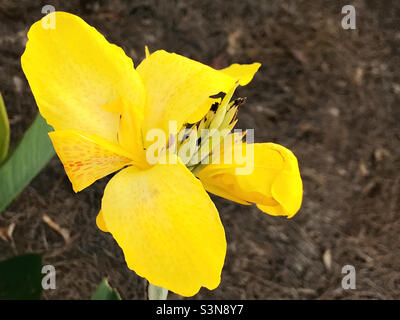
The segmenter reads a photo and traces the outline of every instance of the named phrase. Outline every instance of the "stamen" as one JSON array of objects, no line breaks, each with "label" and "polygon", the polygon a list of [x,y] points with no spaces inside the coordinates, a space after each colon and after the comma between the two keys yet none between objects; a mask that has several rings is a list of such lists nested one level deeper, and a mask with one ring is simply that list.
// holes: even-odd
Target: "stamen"
[{"label": "stamen", "polygon": [[[239,106],[245,103],[246,98],[238,98],[230,102],[236,86],[226,94],[221,92],[217,95],[212,96],[212,98],[221,98],[221,103],[216,102],[211,105],[209,110],[203,119],[192,125],[187,124],[182,128],[178,134],[178,139],[177,152],[184,164],[193,172],[197,172],[202,169],[213,155],[213,151],[220,147],[227,135],[231,133],[237,122],[236,118]],[[243,138],[243,134],[237,135],[235,132],[234,137],[235,142]]]}]

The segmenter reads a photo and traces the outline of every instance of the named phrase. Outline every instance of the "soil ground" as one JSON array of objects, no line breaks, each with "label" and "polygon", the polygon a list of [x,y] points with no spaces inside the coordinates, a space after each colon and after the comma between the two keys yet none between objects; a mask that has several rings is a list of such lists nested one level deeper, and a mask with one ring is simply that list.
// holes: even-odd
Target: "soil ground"
[{"label": "soil ground", "polygon": [[[400,46],[400,2],[393,0],[351,0],[357,11],[357,30],[344,30],[341,26],[341,8],[350,1],[299,0],[295,1],[219,1],[215,0],[193,1],[64,1],[0,0],[0,90],[4,97],[11,122],[12,143],[16,143],[35,116],[37,108],[21,68],[19,59],[24,49],[26,34],[31,24],[42,17],[41,7],[51,3],[56,9],[77,14],[104,34],[109,41],[121,45],[137,65],[143,58],[145,44],[153,51],[161,48],[190,57],[217,68],[225,67],[234,62],[247,63],[258,61],[263,65],[250,85],[238,90],[238,96],[247,96],[247,104],[240,109],[238,128],[255,128],[255,140],[276,142],[289,147],[298,157],[304,184],[304,201],[301,211],[292,219],[268,216],[251,207],[243,206],[213,196],[226,229],[228,249],[221,285],[214,291],[202,289],[196,299],[400,299],[400,147]],[[58,158],[54,157],[45,169],[0,217],[0,229],[16,224],[11,241],[0,240],[0,260],[18,254],[42,251],[46,263],[53,264],[57,270],[57,289],[44,292],[44,299],[87,299],[104,276],[127,299],[143,299],[144,281],[127,268],[121,251],[110,235],[97,230],[95,219],[107,178],[75,195]],[[355,266],[357,278],[356,290],[342,290],[342,266],[348,264]],[[46,215],[70,234],[69,244],[41,218]]]}]

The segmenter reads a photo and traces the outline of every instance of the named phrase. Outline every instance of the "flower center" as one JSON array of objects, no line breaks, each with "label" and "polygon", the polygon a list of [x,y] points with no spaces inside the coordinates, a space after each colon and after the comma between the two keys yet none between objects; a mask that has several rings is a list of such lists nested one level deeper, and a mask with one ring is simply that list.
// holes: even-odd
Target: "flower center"
[{"label": "flower center", "polygon": [[[203,167],[209,163],[213,153],[220,145],[231,132],[237,122],[236,116],[238,111],[238,107],[245,102],[246,98],[240,98],[230,101],[233,93],[223,95],[220,102],[216,102],[212,104],[210,109],[203,119],[194,124],[188,124],[183,127],[178,134],[176,147],[178,155],[183,163],[195,174],[200,171]],[[241,133],[240,139],[244,136]]]}]

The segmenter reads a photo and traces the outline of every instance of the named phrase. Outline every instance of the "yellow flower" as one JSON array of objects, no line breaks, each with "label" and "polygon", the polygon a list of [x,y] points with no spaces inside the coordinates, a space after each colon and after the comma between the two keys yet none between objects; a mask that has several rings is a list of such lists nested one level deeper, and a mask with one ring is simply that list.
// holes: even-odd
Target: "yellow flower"
[{"label": "yellow flower", "polygon": [[[194,128],[226,126],[232,130],[237,103],[226,104],[227,99],[218,98],[218,93],[232,94],[237,85],[247,85],[261,64],[240,65],[236,64],[222,70],[217,70],[179,55],[160,50],[148,55],[136,69],[122,49],[110,43],[95,29],[76,16],[59,11],[55,15],[56,29],[45,29],[39,20],[30,29],[26,49],[21,59],[22,66],[42,115],[55,130],[49,135],[76,193],[101,178],[121,169],[110,181],[105,189],[97,224],[102,231],[110,232],[123,250],[128,267],[154,285],[163,287],[184,296],[193,296],[202,286],[212,289],[218,287],[226,252],[226,239],[218,212],[206,191],[246,205],[254,203],[263,211],[273,215],[293,216],[300,208],[302,197],[302,185],[296,157],[284,147],[270,143],[254,144],[254,170],[249,175],[237,175],[236,170],[247,163],[217,164],[184,164],[173,155],[175,162],[149,164],[146,158],[146,149],[151,144],[145,137],[153,128],[168,132],[170,121],[175,121],[181,134],[194,123]],[[225,102],[223,112],[209,110],[216,101],[220,111]]]}]

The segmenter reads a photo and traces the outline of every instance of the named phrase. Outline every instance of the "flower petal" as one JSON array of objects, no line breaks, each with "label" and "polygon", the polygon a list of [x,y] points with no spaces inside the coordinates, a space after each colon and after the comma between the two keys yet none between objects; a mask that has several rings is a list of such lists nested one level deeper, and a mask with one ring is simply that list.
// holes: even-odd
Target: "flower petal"
[{"label": "flower petal", "polygon": [[131,104],[123,98],[118,98],[110,104],[102,107],[102,108],[111,112],[115,112],[120,115],[120,119],[117,138],[119,144],[126,150],[132,154],[137,162],[147,163],[146,158],[145,151],[143,147],[143,141],[142,137],[141,128],[143,120],[143,110]]},{"label": "flower petal", "polygon": [[243,86],[247,85],[253,78],[254,74],[257,72],[261,65],[260,63],[254,63],[252,64],[242,64],[244,65],[237,64],[233,64],[230,66],[224,69],[220,70],[222,72],[232,77],[239,82],[240,85]]},{"label": "flower petal", "polygon": [[[167,134],[169,126],[169,121],[177,121],[177,130],[189,119],[193,122],[200,120],[212,106],[204,103],[212,96],[222,92],[228,92],[235,84],[235,79],[221,72],[203,64],[177,54],[160,50],[153,53],[136,68],[142,79],[147,91],[147,103],[145,108],[145,112],[143,128],[143,135],[145,138],[148,131],[155,128],[163,130]],[[146,147],[150,144],[145,142]]]},{"label": "flower petal", "polygon": [[140,78],[135,70],[131,59],[126,56],[122,49],[110,43],[94,28],[90,26],[79,17],[65,12],[55,12],[55,29],[47,29],[42,26],[42,22],[46,17],[34,24],[29,31],[26,49],[21,58],[21,64],[42,115],[56,130],[74,129],[106,138],[112,141],[116,141],[119,122],[119,114],[106,111],[102,107],[121,97],[138,107],[143,107],[145,99],[145,92]]},{"label": "flower petal", "polygon": [[85,134],[75,130],[59,130],[61,131],[50,132],[49,135],[53,143],[55,150],[64,166],[66,172],[73,186],[74,191],[77,192],[87,187],[97,180],[107,175],[116,171],[129,164],[136,163],[132,160],[132,156],[118,145],[98,136]]},{"label": "flower petal", "polygon": [[109,232],[105,224],[105,223],[101,210],[100,210],[96,218],[96,224],[101,231],[105,232]]},{"label": "flower petal", "polygon": [[[251,145],[243,143],[239,152],[246,151],[249,146],[254,146],[254,157],[249,157],[243,158],[242,165],[238,160],[236,149],[228,149],[232,154],[233,164],[223,163],[224,159],[224,153],[222,149],[221,154],[221,164],[215,164],[211,163],[199,172],[198,176],[207,190],[218,195],[240,203],[245,202],[255,203],[262,211],[272,215],[284,215],[290,217],[294,216],[301,206],[302,198],[302,182],[298,166],[297,160],[293,153],[285,147],[271,143],[258,143]],[[253,169],[248,174],[238,174],[237,169],[247,167]]]},{"label": "flower petal", "polygon": [[204,189],[202,185],[180,161],[176,164],[158,164],[147,170],[139,170],[133,167],[126,168],[112,178],[105,189],[102,205],[102,214],[106,228],[114,237],[124,252],[128,267],[154,285],[163,287],[183,296],[192,296],[197,293],[202,285],[212,290],[218,286],[226,252],[226,243],[224,231],[217,210]]},{"label": "flower petal", "polygon": [[289,218],[295,215],[296,212],[300,209],[302,201],[303,186],[298,167],[297,159],[296,159],[291,151],[279,145],[275,145],[276,149],[285,159],[285,169],[281,171],[274,181],[271,191],[273,197],[281,206],[274,206],[258,204],[259,209],[267,213],[274,215],[280,215],[283,211]]}]

